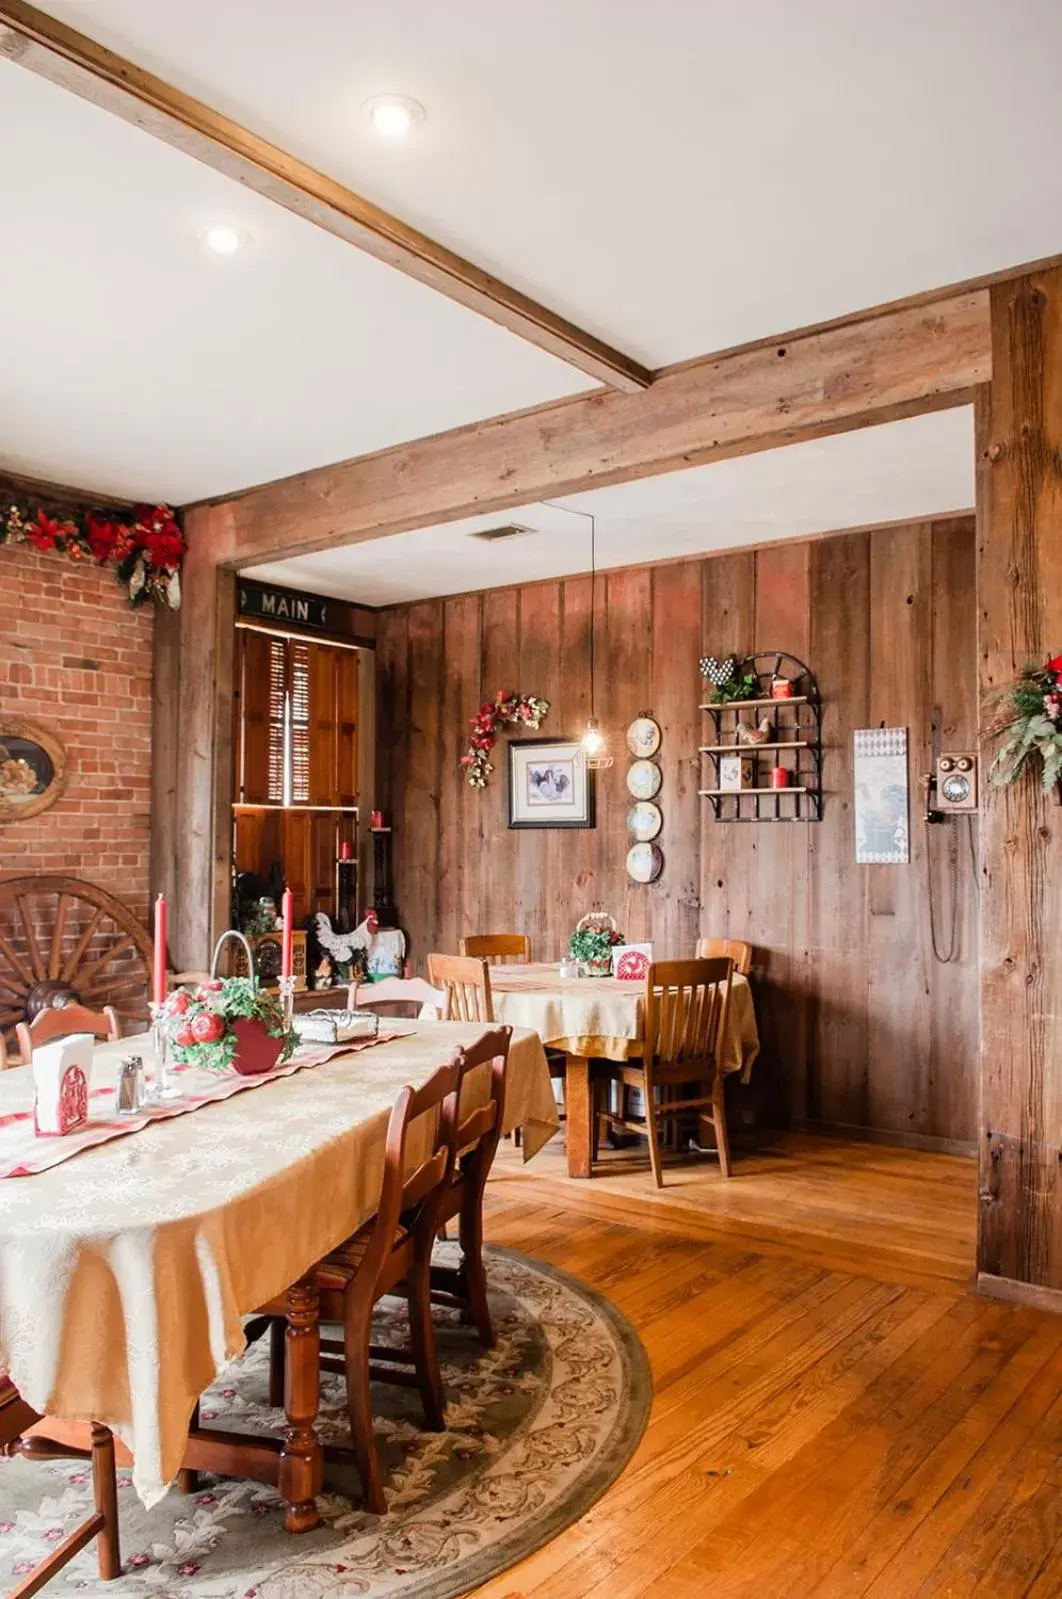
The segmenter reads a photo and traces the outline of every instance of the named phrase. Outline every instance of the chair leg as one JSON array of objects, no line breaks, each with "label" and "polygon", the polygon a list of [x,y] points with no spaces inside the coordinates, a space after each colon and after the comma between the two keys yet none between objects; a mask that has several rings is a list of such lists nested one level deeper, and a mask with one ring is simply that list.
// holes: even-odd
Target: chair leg
[{"label": "chair leg", "polygon": [[385,1515],[387,1507],[373,1429],[369,1371],[369,1347],[371,1336],[371,1304],[366,1312],[357,1306],[352,1312],[349,1306],[344,1329],[345,1367],[348,1407],[353,1448],[368,1508],[376,1515]]},{"label": "chair leg", "polygon": [[285,1397],[286,1324],[282,1318],[277,1317],[271,1321],[270,1330],[269,1403],[272,1408],[283,1408]]},{"label": "chair leg", "polygon": [[428,1430],[438,1432],[445,1430],[444,1412],[445,1398],[435,1343],[430,1304],[430,1256],[422,1262],[416,1262],[407,1277],[407,1289],[413,1358]]},{"label": "chair leg", "polygon": [[645,1116],[649,1147],[650,1163],[656,1186],[662,1188],[663,1184],[659,1128],[657,1110],[650,1087],[647,1083],[644,1090],[645,1106]]},{"label": "chair leg", "polygon": [[462,1256],[462,1283],[467,1295],[468,1310],[484,1348],[494,1347],[495,1337],[488,1303],[486,1278],[483,1261],[483,1238],[481,1201],[468,1208],[461,1218],[460,1237]]},{"label": "chair leg", "polygon": [[110,1581],[120,1576],[121,1568],[115,1459],[113,1436],[108,1428],[92,1423],[91,1434],[92,1471],[95,1505],[105,1522],[97,1538],[98,1567],[101,1580]]},{"label": "chair leg", "polygon": [[603,1086],[600,1080],[592,1076],[590,1085],[591,1107],[591,1166],[595,1165],[599,1160],[601,1119],[603,1114],[602,1107],[602,1090]]},{"label": "chair leg", "polygon": [[731,1175],[731,1162],[724,1102],[721,1085],[713,1099],[713,1121],[719,1157],[721,1174],[724,1179],[729,1179]]}]

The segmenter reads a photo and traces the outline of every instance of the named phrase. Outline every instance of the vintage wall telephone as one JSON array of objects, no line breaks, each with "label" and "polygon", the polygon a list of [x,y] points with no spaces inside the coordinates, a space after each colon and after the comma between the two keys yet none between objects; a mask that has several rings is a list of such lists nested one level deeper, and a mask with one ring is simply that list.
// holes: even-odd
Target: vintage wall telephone
[{"label": "vintage wall telephone", "polygon": [[975,751],[943,752],[936,759],[934,771],[922,775],[925,804],[924,821],[930,825],[953,822],[948,843],[948,873],[951,884],[950,926],[946,948],[938,935],[938,919],[932,865],[929,866],[928,897],[932,951],[938,962],[947,965],[959,958],[959,879],[958,868],[959,846],[958,828],[962,817],[966,816],[966,830],[971,859],[975,892],[978,884],[978,870],[974,832],[972,820],[978,809],[978,759]]}]

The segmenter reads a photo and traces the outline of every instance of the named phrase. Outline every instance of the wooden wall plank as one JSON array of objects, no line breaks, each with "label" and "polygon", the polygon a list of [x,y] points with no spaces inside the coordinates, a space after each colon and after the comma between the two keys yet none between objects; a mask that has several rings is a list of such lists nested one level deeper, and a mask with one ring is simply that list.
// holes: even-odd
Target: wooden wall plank
[{"label": "wooden wall plank", "polygon": [[408,927],[438,928],[441,887],[439,865],[440,793],[443,759],[441,688],[443,677],[443,601],[432,599],[410,608],[408,620],[408,666],[406,731],[408,768],[403,818],[404,826],[400,847],[402,862],[402,896],[399,902],[400,916]]},{"label": "wooden wall plank", "polygon": [[[936,727],[967,737],[975,666],[969,613],[974,564],[973,524],[969,520],[844,537],[609,574],[598,583],[599,705],[616,764],[598,777],[599,824],[592,832],[508,831],[504,738],[497,746],[497,770],[482,794],[451,783],[469,715],[499,687],[544,694],[553,704],[543,734],[578,737],[588,713],[589,577],[559,580],[380,614],[380,720],[399,744],[384,760],[396,806],[399,904],[418,965],[431,947],[453,948],[463,931],[518,926],[529,931],[541,956],[557,959],[579,914],[596,903],[614,912],[629,937],[646,936],[663,956],[688,952],[698,933],[746,937],[757,947],[757,1005],[763,1045],[750,1096],[769,1117],[867,1127],[920,1139],[963,1143],[971,1136],[970,1027],[976,1012],[976,973],[969,945],[956,965],[938,968],[927,956],[924,832],[916,822],[917,863],[877,882],[855,862],[852,820],[852,730],[878,719],[911,725],[914,771],[928,759]],[[790,649],[815,668],[824,700],[826,808],[821,825],[721,824],[702,813],[697,747],[701,741],[699,655],[762,647]],[[632,888],[626,878],[626,724],[648,708],[662,724],[664,874],[650,889]],[[435,672],[441,767],[427,760],[428,713],[415,708],[394,662],[407,647],[394,637],[404,627],[415,635],[416,675]],[[433,853],[440,892],[433,900],[425,882]],[[437,813],[418,788],[424,782],[439,796]],[[875,1027],[868,1025],[868,990],[874,999]],[[872,715],[871,640],[876,658]]]},{"label": "wooden wall plank", "polygon": [[[1030,778],[1009,789],[986,791],[981,821],[980,1271],[1056,1289],[1062,1285],[1062,1185],[1057,1136],[1062,1117],[1062,962],[1057,958],[1062,930],[1062,811]],[[1062,651],[1062,270],[1056,269],[992,289],[993,377],[978,409],[978,603],[982,727],[989,726],[999,712],[992,696],[1026,663]]]}]

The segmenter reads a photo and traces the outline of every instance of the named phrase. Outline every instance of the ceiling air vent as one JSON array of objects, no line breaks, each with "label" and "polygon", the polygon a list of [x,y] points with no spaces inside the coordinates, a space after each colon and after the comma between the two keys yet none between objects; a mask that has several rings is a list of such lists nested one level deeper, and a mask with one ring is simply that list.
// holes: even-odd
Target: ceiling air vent
[{"label": "ceiling air vent", "polygon": [[470,534],[470,538],[490,543],[497,542],[530,534],[535,530],[529,527],[517,524],[505,524],[499,526]]}]

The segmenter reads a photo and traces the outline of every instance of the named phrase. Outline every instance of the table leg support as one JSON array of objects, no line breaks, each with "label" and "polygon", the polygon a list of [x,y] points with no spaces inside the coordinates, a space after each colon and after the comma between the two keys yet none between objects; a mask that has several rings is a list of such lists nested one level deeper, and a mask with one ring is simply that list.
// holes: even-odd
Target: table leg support
[{"label": "table leg support", "polygon": [[592,1176],[592,1125],[594,1111],[590,1061],[585,1057],[568,1055],[565,1080],[566,1128],[568,1175],[572,1178],[588,1178]]},{"label": "table leg support", "polygon": [[285,1344],[284,1405],[288,1426],[279,1461],[278,1489],[286,1504],[284,1527],[291,1534],[312,1530],[319,1521],[315,1500],[323,1479],[323,1452],[314,1427],[319,1407],[319,1363],[320,1341],[318,1313],[318,1293],[314,1276],[305,1277],[287,1291]]}]

